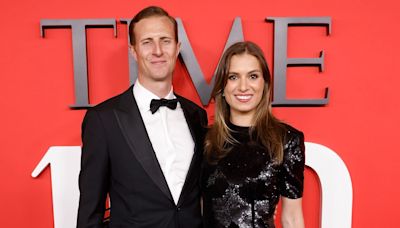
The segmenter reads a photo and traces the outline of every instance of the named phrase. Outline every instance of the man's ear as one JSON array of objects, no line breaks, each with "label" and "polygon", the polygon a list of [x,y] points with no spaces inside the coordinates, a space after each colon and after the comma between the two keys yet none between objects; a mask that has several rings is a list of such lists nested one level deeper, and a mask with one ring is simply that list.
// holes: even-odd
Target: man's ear
[{"label": "man's ear", "polygon": [[129,46],[129,51],[134,58],[136,62],[137,60],[137,54],[135,50],[134,45],[133,47],[130,43]]},{"label": "man's ear", "polygon": [[181,42],[178,41],[177,44],[177,54],[176,56],[177,58],[181,50]]}]

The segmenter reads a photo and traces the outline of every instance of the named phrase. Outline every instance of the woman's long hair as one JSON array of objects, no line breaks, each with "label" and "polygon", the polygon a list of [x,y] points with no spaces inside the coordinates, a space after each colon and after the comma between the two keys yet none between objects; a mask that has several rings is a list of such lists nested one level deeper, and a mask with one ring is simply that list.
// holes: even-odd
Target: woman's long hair
[{"label": "woman's long hair", "polygon": [[231,60],[234,55],[248,54],[256,57],[260,65],[265,83],[262,98],[256,109],[252,125],[250,128],[250,135],[255,136],[257,141],[261,143],[264,148],[269,152],[271,158],[276,162],[281,163],[283,159],[283,140],[285,129],[285,125],[273,116],[271,106],[271,76],[265,58],[261,49],[253,42],[246,41],[236,43],[229,47],[224,53],[217,69],[215,83],[212,93],[212,97],[215,101],[215,112],[214,123],[209,130],[206,136],[205,143],[205,155],[209,163],[214,164],[227,155],[230,149],[228,145],[238,143],[232,136],[232,131],[227,124],[230,120],[230,108],[223,95],[223,91],[226,85],[229,74],[229,69]]}]

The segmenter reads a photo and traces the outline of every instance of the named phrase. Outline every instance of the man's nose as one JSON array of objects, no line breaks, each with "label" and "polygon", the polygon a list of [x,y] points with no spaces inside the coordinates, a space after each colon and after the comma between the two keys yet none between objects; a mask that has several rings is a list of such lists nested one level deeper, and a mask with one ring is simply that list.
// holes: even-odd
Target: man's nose
[{"label": "man's nose", "polygon": [[163,53],[161,45],[157,42],[156,42],[153,47],[153,54],[157,56],[161,56]]}]

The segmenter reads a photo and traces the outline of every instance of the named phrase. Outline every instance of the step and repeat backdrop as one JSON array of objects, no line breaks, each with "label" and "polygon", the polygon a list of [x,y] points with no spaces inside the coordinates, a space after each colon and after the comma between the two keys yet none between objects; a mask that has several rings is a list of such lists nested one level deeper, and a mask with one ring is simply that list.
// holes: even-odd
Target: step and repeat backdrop
[{"label": "step and repeat backdrop", "polygon": [[269,0],[229,1],[144,1],[76,1],[24,0],[1,2],[0,64],[1,68],[0,101],[1,113],[0,162],[2,227],[68,228],[76,226],[76,213],[79,195],[77,180],[80,168],[81,124],[86,109],[126,90],[136,80],[136,64],[128,52],[127,24],[138,11],[149,5],[161,6],[177,19],[182,48],[174,75],[174,88],[176,92],[190,99],[207,110],[209,122],[213,122],[214,104],[210,97],[214,73],[224,49],[233,42],[243,40],[253,41],[263,49],[274,80],[274,115],[304,132],[306,144],[306,170],[303,203],[306,228],[396,227],[396,207],[399,203],[399,150],[397,144],[400,111],[397,91],[400,84],[400,73],[397,62],[400,50],[398,26],[398,4],[395,0],[373,1],[329,1],[295,0],[273,1]]}]

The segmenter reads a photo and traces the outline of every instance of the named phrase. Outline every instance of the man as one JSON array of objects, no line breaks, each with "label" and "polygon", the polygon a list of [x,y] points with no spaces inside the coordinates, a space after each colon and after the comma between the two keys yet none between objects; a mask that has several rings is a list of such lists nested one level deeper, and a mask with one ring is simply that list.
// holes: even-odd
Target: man
[{"label": "man", "polygon": [[138,64],[138,79],[134,85],[125,92],[94,107],[87,112],[82,125],[82,151],[81,170],[79,178],[80,196],[77,227],[102,227],[107,193],[110,197],[110,227],[155,228],[159,227],[174,228],[195,228],[201,226],[199,180],[204,134],[204,127],[208,124],[205,111],[190,101],[173,93],[172,75],[180,48],[177,36],[177,26],[175,20],[159,7],[148,7],[139,12],[133,19],[129,27],[131,45],[130,50]]}]

